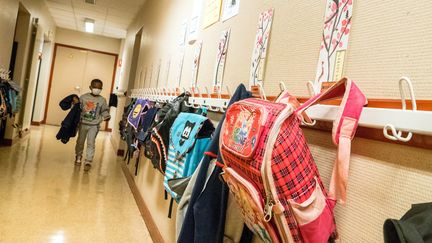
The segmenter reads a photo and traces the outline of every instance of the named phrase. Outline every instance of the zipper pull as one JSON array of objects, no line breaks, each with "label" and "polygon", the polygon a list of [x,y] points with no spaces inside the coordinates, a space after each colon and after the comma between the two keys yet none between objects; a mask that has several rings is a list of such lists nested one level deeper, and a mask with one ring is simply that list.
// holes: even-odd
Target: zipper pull
[{"label": "zipper pull", "polygon": [[274,205],[273,200],[269,197],[267,197],[266,204],[264,210],[264,220],[265,222],[269,222],[271,219],[273,215],[272,214],[273,209]]}]

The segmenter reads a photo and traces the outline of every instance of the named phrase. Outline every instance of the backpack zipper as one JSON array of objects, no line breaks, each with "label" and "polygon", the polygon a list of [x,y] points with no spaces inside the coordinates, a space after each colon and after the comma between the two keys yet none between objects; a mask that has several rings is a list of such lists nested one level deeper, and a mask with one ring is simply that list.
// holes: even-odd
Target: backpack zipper
[{"label": "backpack zipper", "polygon": [[271,166],[271,158],[273,150],[274,145],[278,136],[280,128],[282,124],[289,116],[293,114],[293,107],[289,104],[281,112],[276,119],[274,124],[270,130],[269,136],[266,145],[266,147],[261,167],[261,170],[263,181],[266,197],[266,203],[264,207],[264,214],[265,212],[264,221],[269,222],[273,217],[274,212],[277,216],[274,217],[276,225],[280,232],[285,232],[284,234],[280,234],[281,240],[284,242],[294,242],[289,228],[287,224],[286,220],[283,219],[283,213],[285,210],[278,198],[275,188]]}]

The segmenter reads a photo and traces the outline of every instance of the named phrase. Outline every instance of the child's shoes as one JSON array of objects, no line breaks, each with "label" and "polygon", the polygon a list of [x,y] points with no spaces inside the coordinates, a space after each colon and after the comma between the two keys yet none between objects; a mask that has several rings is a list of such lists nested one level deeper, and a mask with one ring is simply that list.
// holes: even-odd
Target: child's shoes
[{"label": "child's shoes", "polygon": [[81,156],[76,156],[75,163],[76,166],[81,166]]},{"label": "child's shoes", "polygon": [[84,171],[87,172],[91,169],[91,161],[87,161],[86,159],[84,167]]}]

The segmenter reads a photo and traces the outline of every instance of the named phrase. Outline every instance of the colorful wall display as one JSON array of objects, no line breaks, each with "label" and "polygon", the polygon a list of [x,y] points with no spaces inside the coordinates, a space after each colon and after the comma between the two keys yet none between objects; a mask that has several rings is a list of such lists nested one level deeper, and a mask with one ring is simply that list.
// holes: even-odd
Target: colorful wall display
[{"label": "colorful wall display", "polygon": [[260,14],[258,24],[258,29],[256,35],[253,53],[252,56],[250,74],[250,86],[254,86],[258,84],[263,82],[263,81],[267,51],[270,35],[274,10],[270,9]]},{"label": "colorful wall display", "polygon": [[239,13],[240,5],[240,0],[224,0],[223,3],[222,17],[222,21],[225,21],[235,16]]},{"label": "colorful wall display", "polygon": [[203,28],[206,28],[220,20],[221,7],[222,1],[220,0],[205,0],[204,11]]},{"label": "colorful wall display", "polygon": [[222,85],[225,66],[226,57],[228,49],[228,45],[230,36],[230,33],[231,29],[226,29],[228,30],[223,31],[218,42],[216,60],[215,68],[214,83],[213,85],[216,86],[221,87]]},{"label": "colorful wall display", "polygon": [[192,87],[196,87],[197,83],[198,72],[200,59],[202,47],[202,41],[200,41],[195,44],[193,59],[192,70],[191,88]]},{"label": "colorful wall display", "polygon": [[348,43],[352,20],[353,6],[353,0],[327,0],[327,5],[324,21],[324,25],[320,50],[320,52],[315,81],[315,90],[319,92],[322,82],[335,81],[339,80],[343,75],[343,69]]}]

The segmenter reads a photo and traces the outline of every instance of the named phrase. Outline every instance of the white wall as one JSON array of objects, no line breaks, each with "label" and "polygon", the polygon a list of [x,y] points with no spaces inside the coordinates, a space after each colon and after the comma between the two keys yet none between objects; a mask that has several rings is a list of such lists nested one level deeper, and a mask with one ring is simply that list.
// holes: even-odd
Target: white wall
[{"label": "white wall", "polygon": [[11,56],[12,46],[14,36],[13,34],[14,32],[18,9],[18,1],[4,0],[0,0],[1,11],[0,12],[0,33],[2,33],[0,36],[0,67],[5,68],[9,68],[10,56]]},{"label": "white wall", "polygon": [[45,42],[43,45],[42,56],[41,71],[39,79],[40,80],[37,89],[37,94],[35,102],[35,106],[32,121],[39,123],[43,121],[45,113],[45,105],[47,98],[47,94],[49,83],[50,73],[53,55],[53,42]]},{"label": "white wall", "polygon": [[121,39],[111,38],[77,31],[66,29],[61,28],[57,28],[55,42],[67,45],[78,47],[105,52],[117,54],[120,52]]},{"label": "white wall", "polygon": [[[0,67],[8,68],[10,60],[17,17],[19,6],[19,2],[21,2],[24,7],[30,14],[32,18],[38,18],[38,32],[35,45],[35,52],[27,54],[27,58],[31,58],[31,73],[28,87],[22,87],[28,90],[27,102],[22,125],[24,129],[30,127],[31,108],[33,107],[33,101],[35,96],[37,69],[37,61],[40,43],[42,42],[43,33],[51,31],[55,37],[55,24],[46,5],[44,0],[0,0],[1,11],[0,12],[0,30],[2,34],[0,37]],[[19,116],[14,119],[10,119],[7,124],[5,139],[14,139],[17,134],[17,130],[10,126],[14,123],[19,120]],[[18,74],[16,81],[22,85],[24,80],[22,80],[24,76],[25,70],[21,70],[23,75]],[[49,65],[44,65],[41,70],[47,72],[49,69]],[[47,83],[49,79],[41,80],[42,85]],[[27,60],[22,60],[20,64],[25,64]],[[47,52],[48,56],[52,55],[52,52]]]}]

